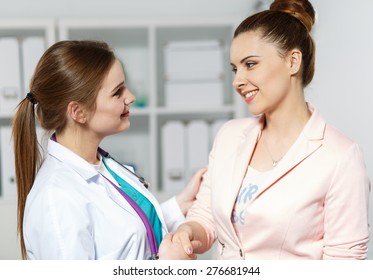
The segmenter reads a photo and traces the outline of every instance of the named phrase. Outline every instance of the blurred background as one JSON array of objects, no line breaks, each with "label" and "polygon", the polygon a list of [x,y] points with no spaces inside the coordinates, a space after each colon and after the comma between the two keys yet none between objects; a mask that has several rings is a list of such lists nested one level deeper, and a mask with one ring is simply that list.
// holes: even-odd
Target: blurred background
[{"label": "blurred background", "polygon": [[[127,164],[131,164],[152,183],[152,190],[161,201],[178,191],[198,167],[207,163],[207,157],[213,137],[222,123],[231,118],[248,116],[247,110],[234,93],[231,86],[232,79],[229,63],[229,46],[235,26],[242,20],[256,11],[267,8],[271,1],[249,0],[105,0],[77,0],[18,0],[8,1],[0,0],[0,213],[0,259],[19,259],[20,255],[16,231],[16,197],[14,177],[14,166],[10,141],[10,124],[14,108],[27,92],[29,79],[36,62],[46,47],[59,40],[68,39],[103,39],[111,44],[124,64],[129,87],[139,99],[132,112],[131,127],[128,132],[113,137],[102,144],[117,158]],[[373,78],[373,45],[372,18],[373,2],[369,0],[343,1],[336,0],[312,0],[317,13],[317,22],[312,32],[316,45],[316,73],[313,81],[306,89],[306,99],[317,106],[326,120],[359,143],[363,151],[370,179],[373,179],[373,91],[370,85]],[[373,243],[371,239],[369,257],[373,260]],[[373,211],[371,206],[370,224],[373,223]],[[209,254],[202,258],[210,258]]]}]

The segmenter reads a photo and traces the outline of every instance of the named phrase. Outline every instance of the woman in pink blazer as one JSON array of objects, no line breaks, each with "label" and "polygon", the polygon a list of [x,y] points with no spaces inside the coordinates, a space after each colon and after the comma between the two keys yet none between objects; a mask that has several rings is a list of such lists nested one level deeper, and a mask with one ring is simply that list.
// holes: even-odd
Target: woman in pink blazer
[{"label": "woman in pink blazer", "polygon": [[202,245],[193,252],[202,253],[209,249],[216,239],[218,243],[218,257],[222,259],[365,259],[367,255],[367,243],[369,238],[368,209],[370,185],[361,151],[358,145],[327,123],[313,106],[305,101],[303,89],[311,82],[314,72],[314,44],[310,34],[315,15],[312,5],[306,0],[293,1],[287,0],[275,0],[269,10],[258,13],[244,20],[236,29],[231,48],[231,65],[235,75],[233,86],[247,104],[254,118],[232,120],[224,125],[217,135],[210,155],[208,168],[194,206],[190,209],[186,223],[180,226],[172,241],[181,243],[188,253],[192,253],[191,240],[200,241]]}]

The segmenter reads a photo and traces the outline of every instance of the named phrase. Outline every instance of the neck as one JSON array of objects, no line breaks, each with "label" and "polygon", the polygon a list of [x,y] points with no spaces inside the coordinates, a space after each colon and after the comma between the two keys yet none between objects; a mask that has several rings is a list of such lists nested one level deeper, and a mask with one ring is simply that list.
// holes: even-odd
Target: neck
[{"label": "neck", "polygon": [[85,134],[84,132],[80,131],[79,132],[75,131],[73,132],[66,129],[65,131],[56,135],[57,141],[60,144],[64,146],[87,161],[92,164],[98,164],[99,160],[97,153],[98,146],[101,140],[95,138]]},{"label": "neck", "polygon": [[279,108],[272,112],[265,114],[265,123],[264,130],[274,138],[289,138],[297,137],[302,130],[309,119],[311,115],[308,109],[307,105],[305,101],[297,103],[290,106],[284,106],[283,108]]}]

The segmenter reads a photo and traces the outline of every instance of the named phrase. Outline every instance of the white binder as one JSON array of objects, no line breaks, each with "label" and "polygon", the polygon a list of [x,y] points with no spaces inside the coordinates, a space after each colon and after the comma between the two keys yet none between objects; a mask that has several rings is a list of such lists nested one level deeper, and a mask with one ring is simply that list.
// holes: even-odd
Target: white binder
[{"label": "white binder", "polygon": [[0,141],[1,175],[1,198],[8,200],[16,200],[17,196],[17,190],[15,178],[15,163],[13,145],[11,141],[11,134],[12,130],[10,126],[0,126]]},{"label": "white binder", "polygon": [[184,188],[185,184],[185,149],[186,145],[185,136],[185,128],[184,124],[180,121],[169,121],[163,125],[162,130],[161,137],[162,169],[162,179],[163,185],[162,187],[165,193],[169,195],[173,195],[177,193]]},{"label": "white binder", "polygon": [[19,48],[19,44],[16,37],[0,37],[0,117],[11,117],[13,114],[16,107],[21,99],[20,86],[21,82],[20,75],[20,65]]},{"label": "white binder", "polygon": [[23,68],[23,81],[24,85],[23,90],[25,95],[29,90],[29,86],[31,78],[34,72],[36,66],[40,58],[45,50],[45,42],[43,37],[39,37],[35,36],[36,37],[29,37],[25,38],[22,42],[22,46]]},{"label": "white binder", "polygon": [[197,170],[203,167],[207,166],[208,161],[209,147],[209,127],[206,121],[200,120],[195,120],[197,121],[192,121],[188,123],[187,128],[187,169],[188,171],[187,176],[188,181]]}]

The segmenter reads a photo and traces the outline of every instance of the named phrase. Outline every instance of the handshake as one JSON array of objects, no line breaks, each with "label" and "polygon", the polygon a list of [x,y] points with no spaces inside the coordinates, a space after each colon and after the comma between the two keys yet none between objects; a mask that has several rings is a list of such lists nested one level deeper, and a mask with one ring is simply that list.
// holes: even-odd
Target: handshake
[{"label": "handshake", "polygon": [[206,244],[204,238],[207,238],[205,234],[194,234],[197,233],[204,233],[203,227],[196,222],[187,222],[179,227],[175,233],[168,233],[164,238],[160,246],[159,251],[159,260],[194,260],[198,258],[196,254],[205,252],[207,248],[202,244]]}]

